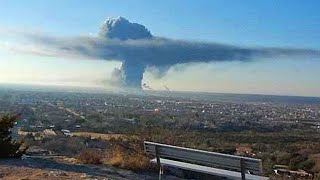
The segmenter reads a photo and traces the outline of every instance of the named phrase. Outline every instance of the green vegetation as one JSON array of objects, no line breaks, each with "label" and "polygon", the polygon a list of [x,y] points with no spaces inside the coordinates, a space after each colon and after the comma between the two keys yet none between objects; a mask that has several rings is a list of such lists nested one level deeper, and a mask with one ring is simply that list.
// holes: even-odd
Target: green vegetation
[{"label": "green vegetation", "polygon": [[0,158],[17,158],[21,157],[26,150],[27,148],[23,146],[23,144],[24,143],[13,140],[11,135],[11,131],[15,123],[18,119],[18,116],[12,116],[6,115],[0,118]]}]

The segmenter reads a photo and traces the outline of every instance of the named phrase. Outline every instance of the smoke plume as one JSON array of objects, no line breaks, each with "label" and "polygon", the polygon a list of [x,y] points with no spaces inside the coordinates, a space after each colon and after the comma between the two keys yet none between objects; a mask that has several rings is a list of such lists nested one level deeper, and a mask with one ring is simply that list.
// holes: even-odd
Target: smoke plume
[{"label": "smoke plume", "polygon": [[66,55],[73,55],[90,57],[107,60],[117,60],[122,62],[121,69],[115,69],[112,75],[112,81],[117,85],[133,87],[140,89],[144,71],[148,67],[155,67],[163,73],[170,67],[177,64],[197,62],[228,61],[250,61],[262,58],[281,56],[304,56],[302,57],[311,56],[320,57],[319,51],[310,49],[278,48],[255,48],[241,47],[215,43],[194,42],[190,41],[179,40],[157,37],[153,36],[147,28],[139,24],[129,22],[126,18],[119,17],[117,18],[109,18],[103,23],[97,36],[66,38],[35,34],[28,34],[28,38],[31,38],[33,42],[39,43],[47,49],[51,50],[48,54],[56,54],[57,56]]}]

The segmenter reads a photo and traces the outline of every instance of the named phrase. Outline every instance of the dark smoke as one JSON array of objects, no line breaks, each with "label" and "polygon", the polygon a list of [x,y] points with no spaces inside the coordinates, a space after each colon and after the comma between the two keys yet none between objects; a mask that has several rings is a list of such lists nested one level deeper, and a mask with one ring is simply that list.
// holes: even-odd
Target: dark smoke
[{"label": "dark smoke", "polygon": [[[125,40],[151,39],[153,37],[148,29],[142,25],[135,23],[130,22],[126,19],[122,17],[116,18],[109,18],[105,21],[100,30],[99,35],[102,39],[116,39],[124,41]],[[143,78],[143,74],[145,70],[145,65],[139,63],[139,60],[134,60],[133,56],[131,57],[124,57],[122,65],[121,70],[124,74],[124,82],[126,86],[135,87],[141,87],[141,83]]]},{"label": "dark smoke", "polygon": [[57,55],[66,54],[76,54],[84,56],[108,60],[115,59],[121,61],[122,65],[121,69],[116,69],[113,75],[117,75],[121,76],[112,78],[121,82],[118,84],[136,88],[141,88],[141,83],[145,69],[150,66],[158,68],[163,72],[172,65],[195,62],[228,61],[250,61],[265,58],[284,56],[289,57],[301,56],[302,57],[320,57],[320,52],[316,50],[308,49],[280,48],[251,48],[234,46],[215,43],[194,42],[155,37],[151,34],[149,30],[142,25],[130,22],[124,18],[120,17],[116,18],[110,18],[104,22],[97,37],[87,37],[63,38],[39,35],[28,35],[32,40],[36,41],[50,49],[53,49]]},{"label": "dark smoke", "polygon": [[130,87],[141,87],[141,83],[143,78],[143,74],[145,70],[145,65],[141,64],[138,62],[125,60],[123,63],[121,68],[125,75],[125,85],[129,86]]}]

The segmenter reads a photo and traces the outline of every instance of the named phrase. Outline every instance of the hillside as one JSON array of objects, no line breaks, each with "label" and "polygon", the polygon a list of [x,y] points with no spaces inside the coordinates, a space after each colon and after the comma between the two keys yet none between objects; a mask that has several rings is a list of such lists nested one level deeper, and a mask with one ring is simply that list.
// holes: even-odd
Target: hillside
[{"label": "hillside", "polygon": [[[114,167],[102,165],[85,165],[76,163],[75,159],[62,156],[26,156],[21,159],[14,159],[0,160],[0,179],[9,180],[36,180],[40,179],[53,180],[62,180],[85,179],[96,179],[100,180],[104,179],[111,180],[141,180],[139,179],[153,180],[157,179],[157,173],[135,173],[131,171],[127,170],[119,169]],[[175,176],[175,178],[167,176],[166,179],[177,179]]]}]

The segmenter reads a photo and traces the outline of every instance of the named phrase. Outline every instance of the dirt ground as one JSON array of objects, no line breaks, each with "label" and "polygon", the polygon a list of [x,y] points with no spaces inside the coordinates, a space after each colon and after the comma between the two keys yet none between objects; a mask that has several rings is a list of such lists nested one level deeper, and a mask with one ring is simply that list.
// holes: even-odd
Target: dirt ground
[{"label": "dirt ground", "polygon": [[55,180],[92,179],[103,180],[101,179],[109,180],[113,179],[126,180],[136,180],[145,179],[150,180],[157,179],[157,174],[151,173],[135,173],[131,171],[116,168],[102,165],[98,166],[94,165],[87,165],[79,164],[75,163],[72,159],[64,157],[54,156],[30,156],[22,159],[10,159],[0,160],[0,179],[7,180],[43,180],[41,179],[50,180]]}]

